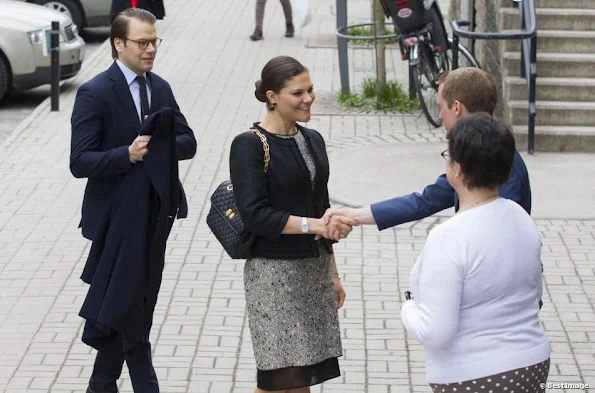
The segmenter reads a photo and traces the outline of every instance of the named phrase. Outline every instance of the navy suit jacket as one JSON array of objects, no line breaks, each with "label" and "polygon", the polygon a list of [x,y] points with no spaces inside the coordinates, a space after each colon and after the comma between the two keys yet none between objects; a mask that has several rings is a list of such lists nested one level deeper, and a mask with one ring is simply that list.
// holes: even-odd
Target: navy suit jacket
[{"label": "navy suit jacket", "polygon": [[[88,178],[83,201],[81,223],[82,235],[92,241],[97,223],[106,206],[111,195],[121,180],[135,165],[129,159],[128,147],[140,133],[141,125],[135,105],[125,78],[115,61],[108,70],[101,73],[80,87],[77,94],[71,120],[72,129],[71,144],[70,169],[75,178]],[[197,145],[193,132],[189,127],[185,118],[180,111],[169,84],[155,73],[147,72],[147,79],[151,89],[151,99],[150,114],[166,107],[174,108],[176,141],[178,160],[190,159],[195,155]]]},{"label": "navy suit jacket", "polygon": [[[445,173],[438,178],[434,184],[426,186],[422,193],[414,193],[372,204],[371,209],[379,231],[404,223],[423,219],[443,210],[454,206],[458,211],[458,196],[448,182]],[[499,188],[499,193],[501,197],[515,201],[526,210],[529,215],[531,211],[531,191],[528,172],[525,163],[517,150],[516,152],[508,181]]]}]

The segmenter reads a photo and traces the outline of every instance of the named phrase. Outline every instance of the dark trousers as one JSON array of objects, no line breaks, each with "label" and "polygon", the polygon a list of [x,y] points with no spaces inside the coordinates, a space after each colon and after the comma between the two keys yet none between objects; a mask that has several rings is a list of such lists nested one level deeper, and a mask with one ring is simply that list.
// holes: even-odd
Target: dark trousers
[{"label": "dark trousers", "polygon": [[135,393],[159,393],[159,387],[155,371],[152,362],[150,342],[138,343],[128,352],[124,352],[121,336],[118,334],[114,334],[113,339],[98,352],[96,357],[93,371],[89,382],[89,386],[94,392],[109,393],[118,393],[117,382],[121,374],[124,361],[126,361],[132,383],[133,389]]},{"label": "dark trousers", "polygon": [[[267,0],[257,0],[256,3],[255,20],[256,18],[256,26],[262,27],[263,23],[265,6]],[[286,22],[286,25],[292,24],[292,10],[290,0],[280,0],[283,10]]]}]

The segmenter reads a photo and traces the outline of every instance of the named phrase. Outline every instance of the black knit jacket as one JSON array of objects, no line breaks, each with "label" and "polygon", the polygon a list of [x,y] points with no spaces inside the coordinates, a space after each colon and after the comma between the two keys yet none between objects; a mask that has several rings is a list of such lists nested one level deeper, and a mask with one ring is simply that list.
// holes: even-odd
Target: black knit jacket
[{"label": "black knit jacket", "polygon": [[[267,140],[270,147],[270,161],[268,171],[264,173],[264,158],[263,145],[257,134],[246,132],[238,135],[233,139],[230,155],[230,165],[231,179],[239,212],[247,229],[258,236],[253,251],[253,256],[273,258],[305,258],[319,255],[318,242],[314,240],[315,235],[281,235],[290,215],[306,217],[320,218],[330,205],[327,184],[329,176],[329,164],[324,140],[318,132],[298,125],[298,129],[302,132],[315,161],[316,169],[315,185],[312,187],[309,171],[296,143],[293,138],[281,138],[269,133],[255,123],[254,127],[260,130]],[[332,253],[332,241],[322,240],[323,245]]]}]

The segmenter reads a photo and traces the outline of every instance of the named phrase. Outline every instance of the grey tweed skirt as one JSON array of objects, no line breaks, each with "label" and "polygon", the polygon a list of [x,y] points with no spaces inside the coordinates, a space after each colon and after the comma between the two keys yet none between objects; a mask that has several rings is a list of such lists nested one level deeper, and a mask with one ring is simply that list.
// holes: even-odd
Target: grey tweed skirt
[{"label": "grey tweed skirt", "polygon": [[320,247],[320,257],[287,260],[256,257],[247,260],[244,269],[244,279],[248,317],[255,359],[258,370],[272,370],[290,367],[304,367],[311,366],[342,355],[342,350],[336,299],[331,277],[330,256],[324,248]]}]

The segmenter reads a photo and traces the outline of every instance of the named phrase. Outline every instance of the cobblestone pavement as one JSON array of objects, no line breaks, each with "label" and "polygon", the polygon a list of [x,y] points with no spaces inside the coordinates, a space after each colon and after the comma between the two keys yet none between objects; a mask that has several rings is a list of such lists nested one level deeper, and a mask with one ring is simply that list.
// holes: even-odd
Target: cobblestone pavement
[{"label": "cobblestone pavement", "polygon": [[[169,0],[167,19],[157,26],[164,43],[160,49],[156,70],[172,84],[177,99],[199,141],[197,156],[179,166],[189,200],[190,217],[176,223],[169,241],[163,282],[152,332],[155,365],[163,393],[228,393],[253,392],[255,373],[250,337],[244,312],[242,261],[229,260],[205,224],[209,196],[216,185],[228,176],[228,148],[232,138],[262,116],[264,109],[253,97],[253,84],[266,60],[278,54],[291,54],[309,66],[313,80],[324,101],[310,125],[322,131],[332,152],[356,145],[363,139],[385,143],[423,143],[442,140],[442,131],[430,129],[417,115],[353,114],[335,108],[329,96],[340,87],[335,49],[306,46],[308,38],[333,32],[333,0],[316,0],[313,23],[291,40],[283,38],[283,17],[278,2],[270,1],[266,10],[265,40],[255,44],[247,39],[252,27],[253,2]],[[80,341],[83,322],[77,314],[88,288],[79,279],[90,245],[77,230],[85,181],[72,178],[68,169],[70,127],[69,120],[77,86],[110,65],[109,48],[105,43],[83,72],[62,92],[60,112],[50,112],[47,101],[0,146],[0,390],[9,393],[65,393],[84,392],[95,353]],[[341,377],[311,390],[315,393],[348,392],[387,393],[430,392],[424,380],[423,348],[405,334],[398,313],[411,267],[423,245],[429,229],[446,218],[434,217],[379,233],[375,228],[356,228],[348,240],[336,246],[337,261],[348,296],[340,315],[344,349]],[[537,220],[544,243],[545,287],[542,317],[554,349],[549,382],[595,383],[595,220]],[[370,51],[351,50],[352,78],[356,81],[372,68]],[[367,0],[351,0],[350,13],[367,19]],[[391,53],[389,71],[396,75],[402,71],[398,53]],[[121,392],[132,392],[126,371],[121,381]],[[581,393],[586,389],[549,390]]]}]

